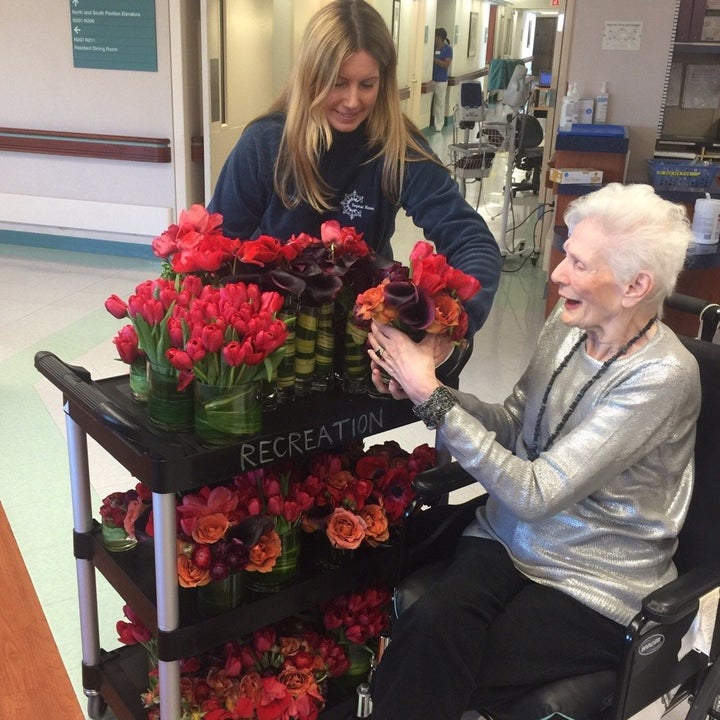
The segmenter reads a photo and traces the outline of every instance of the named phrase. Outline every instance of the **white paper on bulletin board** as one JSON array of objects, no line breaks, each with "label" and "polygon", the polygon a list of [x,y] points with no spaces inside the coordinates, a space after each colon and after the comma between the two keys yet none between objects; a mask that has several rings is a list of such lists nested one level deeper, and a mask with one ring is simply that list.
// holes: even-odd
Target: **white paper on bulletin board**
[{"label": "white paper on bulletin board", "polygon": [[643,25],[642,21],[606,21],[604,24],[604,29],[602,37],[602,50],[623,50],[638,51],[640,47]]},{"label": "white paper on bulletin board", "polygon": [[710,65],[688,65],[686,68],[682,107],[687,108],[716,108],[720,106],[720,66]]}]

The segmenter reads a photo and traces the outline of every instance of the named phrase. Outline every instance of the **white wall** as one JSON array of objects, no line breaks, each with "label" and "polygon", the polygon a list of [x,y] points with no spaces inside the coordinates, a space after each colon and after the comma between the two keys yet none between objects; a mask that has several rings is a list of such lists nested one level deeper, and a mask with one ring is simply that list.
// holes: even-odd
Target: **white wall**
[{"label": "white wall", "polygon": [[[173,125],[168,0],[156,0],[158,72],[147,72],[74,68],[73,61],[69,2],[45,1],[31,3],[3,3],[3,51],[0,55],[0,84],[3,98],[0,107],[0,125],[5,127],[164,138],[173,138]],[[27,223],[31,230],[49,222],[49,231],[63,234],[65,225],[89,232],[115,233],[118,238],[134,241],[125,234],[156,233],[174,212],[175,200],[174,164],[158,164],[4,152],[0,154],[0,223],[15,228]],[[57,200],[70,199],[65,213]]]}]

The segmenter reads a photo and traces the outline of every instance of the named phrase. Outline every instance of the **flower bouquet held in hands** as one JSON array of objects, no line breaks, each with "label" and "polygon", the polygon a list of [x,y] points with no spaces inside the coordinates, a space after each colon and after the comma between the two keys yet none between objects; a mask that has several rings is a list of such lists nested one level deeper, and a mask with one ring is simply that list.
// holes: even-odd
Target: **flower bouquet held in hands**
[{"label": "flower bouquet held in hands", "polygon": [[373,320],[379,323],[391,323],[417,340],[421,339],[426,333],[447,335],[456,342],[464,341],[468,328],[468,318],[462,303],[473,297],[481,288],[478,280],[450,266],[444,256],[435,252],[431,243],[422,241],[416,243],[410,255],[410,268],[398,267],[378,285],[357,295],[355,307],[355,317],[368,323]]}]

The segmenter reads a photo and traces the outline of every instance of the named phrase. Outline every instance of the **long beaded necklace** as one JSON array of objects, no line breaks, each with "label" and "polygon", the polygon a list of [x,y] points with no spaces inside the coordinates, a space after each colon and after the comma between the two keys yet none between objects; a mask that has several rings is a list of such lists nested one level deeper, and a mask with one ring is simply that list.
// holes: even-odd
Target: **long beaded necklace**
[{"label": "long beaded necklace", "polygon": [[596,372],[584,385],[573,400],[553,432],[544,444],[542,448],[538,449],[542,418],[545,412],[548,398],[556,379],[567,366],[574,355],[587,338],[587,333],[583,333],[552,374],[544,393],[538,413],[535,425],[532,445],[527,449],[528,458],[532,461],[538,458],[540,453],[549,449],[565,426],[568,420],[591,386],[605,373],[612,363],[627,352],[629,348],[644,336],[656,321],[657,317],[653,316],[644,327],[612,356],[604,362]]}]

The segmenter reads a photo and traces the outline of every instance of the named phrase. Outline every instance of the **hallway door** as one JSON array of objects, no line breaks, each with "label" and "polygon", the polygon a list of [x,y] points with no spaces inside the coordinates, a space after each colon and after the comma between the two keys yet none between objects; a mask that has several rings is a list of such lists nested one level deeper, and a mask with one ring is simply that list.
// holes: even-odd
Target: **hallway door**
[{"label": "hallway door", "polygon": [[248,122],[266,109],[274,99],[276,94],[274,49],[283,28],[275,28],[275,5],[287,5],[287,0],[205,0],[201,5],[201,72],[203,92],[203,146],[205,203],[209,202],[218,175],[228,155]]}]

